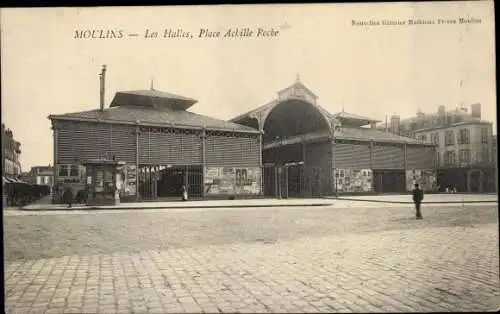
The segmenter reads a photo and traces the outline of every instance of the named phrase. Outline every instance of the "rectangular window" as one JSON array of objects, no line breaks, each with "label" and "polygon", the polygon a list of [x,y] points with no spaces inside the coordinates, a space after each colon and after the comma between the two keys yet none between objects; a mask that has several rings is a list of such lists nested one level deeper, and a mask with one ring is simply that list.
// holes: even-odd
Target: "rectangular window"
[{"label": "rectangular window", "polygon": [[470,130],[468,129],[460,129],[459,132],[459,144],[470,144]]},{"label": "rectangular window", "polygon": [[469,164],[470,162],[470,150],[468,149],[464,149],[459,151],[459,156],[460,164]]},{"label": "rectangular window", "polygon": [[488,128],[481,128],[481,143],[486,144],[488,143]]},{"label": "rectangular window", "polygon": [[74,177],[78,177],[79,175],[79,166],[77,165],[71,165],[70,167],[70,171],[69,176]]},{"label": "rectangular window", "polygon": [[69,165],[59,165],[59,169],[58,174],[59,177],[67,177],[69,175],[68,166]]},{"label": "rectangular window", "polygon": [[419,141],[426,142],[427,140],[427,135],[419,135],[419,138],[418,136]]},{"label": "rectangular window", "polygon": [[452,166],[456,164],[456,159],[455,152],[453,151],[446,151],[444,157],[444,161],[446,166]]},{"label": "rectangular window", "polygon": [[482,146],[481,155],[481,162],[484,163],[489,163],[490,161],[490,157],[489,150],[487,146],[483,147]]},{"label": "rectangular window", "polygon": [[435,132],[431,134],[431,139],[433,144],[439,145],[439,133],[437,132]]},{"label": "rectangular window", "polygon": [[445,136],[445,145],[447,146],[451,146],[455,144],[455,140],[453,131],[451,129],[450,131],[446,131]]}]

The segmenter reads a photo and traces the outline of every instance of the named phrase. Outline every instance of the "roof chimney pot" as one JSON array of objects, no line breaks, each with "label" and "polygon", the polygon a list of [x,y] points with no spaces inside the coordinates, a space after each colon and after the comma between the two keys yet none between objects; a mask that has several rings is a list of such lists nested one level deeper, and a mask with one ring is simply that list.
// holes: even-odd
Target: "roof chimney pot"
[{"label": "roof chimney pot", "polygon": [[102,68],[101,72],[99,76],[100,76],[100,111],[104,111],[105,93],[105,79],[106,69],[106,65],[103,65]]}]

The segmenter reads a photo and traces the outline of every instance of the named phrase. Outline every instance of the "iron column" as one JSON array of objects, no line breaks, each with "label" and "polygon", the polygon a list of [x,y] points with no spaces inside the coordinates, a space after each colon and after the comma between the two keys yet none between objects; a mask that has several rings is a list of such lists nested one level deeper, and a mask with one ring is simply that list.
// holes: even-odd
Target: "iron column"
[{"label": "iron column", "polygon": [[136,128],[134,134],[135,132],[136,142],[136,156],[135,160],[136,184],[136,200],[139,200],[139,158],[140,160],[139,151],[139,138],[140,132],[139,121],[136,121]]}]

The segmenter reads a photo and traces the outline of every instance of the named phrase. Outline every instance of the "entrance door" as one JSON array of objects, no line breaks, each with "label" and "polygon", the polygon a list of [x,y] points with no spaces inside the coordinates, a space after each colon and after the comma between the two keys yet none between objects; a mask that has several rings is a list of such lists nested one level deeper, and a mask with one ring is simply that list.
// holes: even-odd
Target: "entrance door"
[{"label": "entrance door", "polygon": [[374,191],[377,193],[401,193],[405,192],[406,188],[406,178],[404,170],[392,169],[387,170],[373,170],[373,175]]},{"label": "entrance door", "polygon": [[288,182],[289,184],[288,175],[288,167],[284,166],[286,167],[282,167],[278,168],[278,174],[280,186],[279,187],[279,197],[282,198],[288,198],[289,194],[289,189]]},{"label": "entrance door", "polygon": [[304,167],[301,165],[294,165],[289,167],[288,168],[288,193],[290,197],[299,197],[303,195],[304,185],[303,175],[304,171]]},{"label": "entrance door", "polygon": [[161,171],[157,192],[159,197],[180,197],[182,185],[186,186],[189,198],[197,197],[201,197],[203,188],[202,181],[202,166],[176,166],[167,168]]},{"label": "entrance door", "polygon": [[478,171],[472,171],[470,174],[470,192],[476,193],[481,192],[480,189],[480,172]]},{"label": "entrance door", "polygon": [[263,168],[263,184],[264,196],[269,197],[276,197],[277,195],[277,169],[275,166],[271,165],[265,165]]},{"label": "entrance door", "polygon": [[159,197],[180,197],[181,193],[181,188],[185,181],[185,171],[184,167],[173,167],[165,169],[161,172],[160,176],[160,180],[158,183],[158,190],[157,192]]},{"label": "entrance door", "polygon": [[383,187],[384,183],[383,172],[375,170],[373,170],[373,179],[374,191],[379,194],[384,192]]},{"label": "entrance door", "polygon": [[201,166],[187,166],[186,169],[187,173],[185,173],[187,184],[188,194],[190,198],[199,197],[203,196],[202,195],[203,185],[203,171]]},{"label": "entrance door", "polygon": [[312,197],[321,197],[322,193],[322,184],[321,186],[322,180],[322,173],[321,168],[312,168],[311,175],[312,175],[311,186],[311,193]]}]

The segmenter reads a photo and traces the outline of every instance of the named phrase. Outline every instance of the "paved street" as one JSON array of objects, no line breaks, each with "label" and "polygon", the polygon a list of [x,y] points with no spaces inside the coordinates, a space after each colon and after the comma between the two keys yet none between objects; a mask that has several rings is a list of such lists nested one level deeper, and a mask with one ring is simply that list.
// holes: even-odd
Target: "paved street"
[{"label": "paved street", "polygon": [[364,206],[347,208],[327,207],[196,209],[186,210],[144,210],[49,213],[9,214],[4,216],[5,301],[7,313],[45,312],[50,313],[84,313],[243,312],[387,312],[496,310],[499,306],[498,205],[470,204],[452,206],[428,205],[423,208],[424,220],[414,221],[412,207],[377,204],[370,207]]}]

